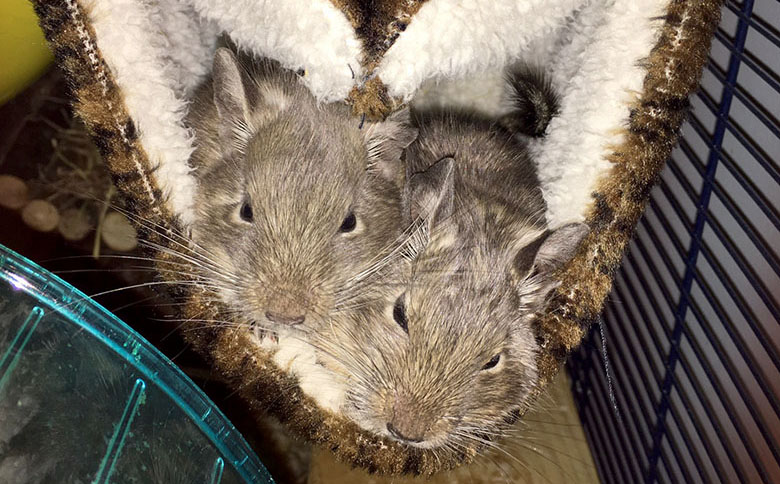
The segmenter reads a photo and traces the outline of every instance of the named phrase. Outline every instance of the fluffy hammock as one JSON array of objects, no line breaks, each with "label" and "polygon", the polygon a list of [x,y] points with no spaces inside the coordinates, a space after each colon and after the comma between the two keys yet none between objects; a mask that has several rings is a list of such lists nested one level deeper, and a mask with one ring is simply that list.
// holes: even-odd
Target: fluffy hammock
[{"label": "fluffy hammock", "polygon": [[[289,0],[35,0],[37,13],[59,63],[69,79],[76,111],[83,119],[112,172],[113,179],[142,223],[140,236],[164,246],[171,243],[169,234],[185,233],[193,218],[194,178],[188,165],[193,140],[183,121],[190,94],[209,72],[217,37],[225,31],[240,48],[281,61],[284,66],[303,73],[305,83],[319,100],[351,102],[355,115],[379,118],[404,104],[466,107],[494,117],[501,114],[502,70],[518,60],[544,67],[561,99],[561,110],[548,127],[547,135],[532,146],[548,208],[546,216],[552,228],[571,221],[585,221],[591,229],[575,256],[560,272],[561,281],[547,310],[533,326],[542,350],[538,353],[539,389],[548,383],[597,317],[610,290],[613,275],[667,157],[675,143],[688,106],[687,97],[696,88],[720,12],[719,0]],[[444,459],[427,450],[388,441],[362,430],[336,411],[328,409],[302,389],[293,372],[282,369],[270,354],[251,344],[248,337],[230,328],[183,327],[183,336],[241,396],[249,411],[259,417],[268,412],[295,434],[332,451],[340,459],[373,472],[429,474],[472,460],[481,450],[476,444]],[[181,284],[176,293],[189,301],[181,316],[199,314],[202,319],[219,319],[221,308],[205,293]],[[166,278],[166,252],[158,252],[161,276]]]}]

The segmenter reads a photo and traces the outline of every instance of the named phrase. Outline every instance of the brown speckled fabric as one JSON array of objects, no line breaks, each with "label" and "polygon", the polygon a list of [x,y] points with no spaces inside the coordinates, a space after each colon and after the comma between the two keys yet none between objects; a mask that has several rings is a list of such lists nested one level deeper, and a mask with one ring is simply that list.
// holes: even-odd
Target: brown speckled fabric
[{"label": "brown speckled fabric", "polygon": [[364,66],[368,67],[367,71],[378,62],[412,20],[414,15],[426,0],[330,0],[333,4],[343,12],[349,20],[363,44],[364,57],[362,61]]},{"label": "brown speckled fabric", "polygon": [[579,344],[588,328],[597,318],[611,289],[613,276],[622,259],[623,254],[648,201],[651,189],[655,185],[663,167],[677,141],[679,129],[688,111],[688,96],[697,89],[702,70],[706,62],[713,32],[720,19],[721,0],[697,1],[673,0],[670,4],[660,39],[645,62],[648,69],[643,90],[632,107],[623,143],[608,156],[613,165],[610,173],[598,183],[586,221],[592,230],[580,248],[578,254],[561,272],[562,281],[547,312],[538,321],[536,330],[542,341],[543,352],[538,359],[541,389],[555,375],[569,352]]},{"label": "brown speckled fabric", "polygon": [[363,45],[363,57],[361,61],[365,75],[351,92],[349,98],[353,108],[353,114],[373,120],[382,119],[401,104],[389,97],[381,80],[372,74],[383,56],[413,19],[414,15],[426,0],[330,0],[334,5],[346,14]]},{"label": "brown speckled fabric", "polygon": [[[648,70],[643,91],[638,95],[627,124],[624,142],[608,156],[614,168],[597,186],[587,220],[592,229],[575,258],[561,271],[562,284],[555,294],[548,312],[539,318],[535,327],[543,349],[539,356],[540,390],[552,379],[570,350],[579,344],[590,324],[596,319],[609,292],[613,276],[664,163],[670,153],[687,110],[687,98],[697,85],[720,14],[721,0],[671,0],[659,42],[645,60]],[[184,336],[243,399],[249,412],[274,415],[294,432],[331,450],[339,459],[369,471],[390,474],[430,474],[471,460],[479,449],[472,448],[445,457],[380,439],[360,430],[355,424],[321,409],[297,387],[295,379],[274,365],[269,355],[253,347],[247,336],[226,328],[183,327]],[[35,0],[35,7],[58,62],[68,77],[76,107],[104,157],[120,190],[131,202],[129,206],[143,222],[139,236],[152,242],[165,243],[165,233],[179,227],[154,181],[154,167],[138,140],[133,121],[129,118],[120,93],[95,44],[95,36],[77,0]],[[349,18],[365,45],[364,67],[368,73],[408,24],[422,2],[395,0],[384,1],[332,0]],[[378,78],[372,78],[351,94],[356,113],[380,118],[395,106]],[[180,287],[177,294],[190,297],[183,317],[217,318],[220,312],[207,293],[189,287]],[[158,253],[160,275],[169,275],[164,254]]]},{"label": "brown speckled fabric", "polygon": [[126,110],[121,93],[115,82],[94,41],[95,35],[84,13],[76,2],[39,0],[33,3],[41,25],[53,51],[57,63],[64,73],[72,95],[75,110],[83,120],[110,171],[113,180],[133,217],[144,222],[138,224],[138,234],[141,239],[156,243],[162,242],[162,235],[176,227],[177,223],[153,177],[156,167],[151,164],[138,138],[136,127]]}]

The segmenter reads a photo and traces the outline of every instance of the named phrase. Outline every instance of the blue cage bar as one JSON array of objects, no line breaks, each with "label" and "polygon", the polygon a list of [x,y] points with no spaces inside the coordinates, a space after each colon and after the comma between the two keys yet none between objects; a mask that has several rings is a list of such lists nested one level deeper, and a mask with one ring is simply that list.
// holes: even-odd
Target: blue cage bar
[{"label": "blue cage bar", "polygon": [[[780,3],[776,0],[726,2],[707,66],[680,143],[670,159],[615,280],[615,286],[601,321],[568,363],[577,404],[603,483],[708,483],[715,482],[780,483],[780,168]],[[605,372],[604,333],[611,372]]]}]

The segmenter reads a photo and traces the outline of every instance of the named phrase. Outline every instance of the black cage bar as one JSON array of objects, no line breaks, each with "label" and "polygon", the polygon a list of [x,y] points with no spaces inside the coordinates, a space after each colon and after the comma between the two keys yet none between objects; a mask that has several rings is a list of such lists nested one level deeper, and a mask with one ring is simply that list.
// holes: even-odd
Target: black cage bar
[{"label": "black cage bar", "polygon": [[[692,114],[683,128],[681,143],[672,155],[626,255],[601,321],[568,363],[577,404],[602,481],[610,483],[708,483],[715,482],[780,483],[780,167],[780,2],[776,0],[726,2],[699,93],[692,100]],[[605,371],[603,333],[611,372]]]}]

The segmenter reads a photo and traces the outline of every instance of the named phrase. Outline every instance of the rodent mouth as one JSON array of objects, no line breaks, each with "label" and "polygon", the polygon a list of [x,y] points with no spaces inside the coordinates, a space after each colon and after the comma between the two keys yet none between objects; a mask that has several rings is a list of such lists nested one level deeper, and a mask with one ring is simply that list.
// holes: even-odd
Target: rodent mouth
[{"label": "rodent mouth", "polygon": [[266,339],[273,343],[278,343],[279,339],[277,332],[267,328],[262,325],[258,324],[255,320],[250,323],[251,334],[260,342],[267,340]]},{"label": "rodent mouth", "polygon": [[390,432],[383,432],[385,437],[393,441],[412,447],[423,449],[431,449],[441,447],[447,440],[447,436],[436,436],[429,438],[424,438],[411,440],[395,438]]},{"label": "rodent mouth", "polygon": [[417,439],[400,438],[393,433],[385,419],[376,414],[371,409],[371,405],[361,404],[361,399],[351,395],[348,390],[345,403],[342,408],[345,416],[364,430],[372,434],[380,436],[390,441],[395,442],[411,447],[422,449],[434,449],[444,447],[451,438],[451,431],[440,429],[430,435]]}]

